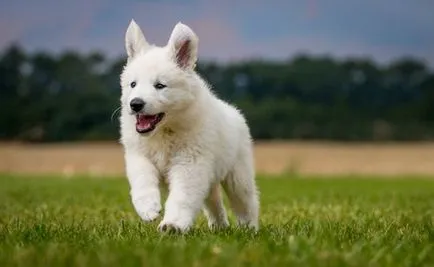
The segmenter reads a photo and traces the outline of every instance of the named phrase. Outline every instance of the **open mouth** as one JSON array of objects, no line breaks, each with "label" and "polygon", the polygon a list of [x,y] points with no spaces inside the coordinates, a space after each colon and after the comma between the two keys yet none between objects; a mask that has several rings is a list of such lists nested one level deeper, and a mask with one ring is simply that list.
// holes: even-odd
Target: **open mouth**
[{"label": "open mouth", "polygon": [[163,113],[159,113],[155,115],[136,114],[136,131],[139,133],[147,133],[153,131],[156,127],[158,123],[162,120],[165,114]]}]

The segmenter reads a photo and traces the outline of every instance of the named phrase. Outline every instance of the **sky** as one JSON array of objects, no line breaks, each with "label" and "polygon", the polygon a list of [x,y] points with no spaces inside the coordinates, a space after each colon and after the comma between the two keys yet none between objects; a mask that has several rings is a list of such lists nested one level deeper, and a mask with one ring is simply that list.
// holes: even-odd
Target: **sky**
[{"label": "sky", "polygon": [[128,0],[124,1],[80,0],[69,1],[47,0],[32,1],[14,0],[0,0],[0,51],[12,43],[18,43],[28,51],[45,51],[57,53],[71,49],[87,52],[99,50],[111,57],[125,56],[124,35],[130,20],[134,19],[141,27],[148,42],[158,45],[165,45],[175,24],[180,21],[191,27],[199,37],[199,58],[223,62],[258,58],[286,60],[300,53],[306,53],[314,55],[331,55],[339,58],[354,57],[368,57],[380,63],[387,63],[401,57],[414,56],[434,67],[434,1],[430,0],[273,0],[266,1],[258,0],[209,1],[201,0]]}]

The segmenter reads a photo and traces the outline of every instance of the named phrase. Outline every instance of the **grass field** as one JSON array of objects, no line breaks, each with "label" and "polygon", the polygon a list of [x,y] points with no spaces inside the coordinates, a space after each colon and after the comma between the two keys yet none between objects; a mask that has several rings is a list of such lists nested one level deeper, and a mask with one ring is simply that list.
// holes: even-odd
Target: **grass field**
[{"label": "grass field", "polygon": [[258,234],[233,228],[215,233],[208,230],[204,218],[200,216],[193,231],[186,235],[160,235],[156,230],[158,222],[147,224],[141,222],[134,212],[128,198],[128,187],[125,179],[101,179],[42,177],[35,179],[20,176],[2,175],[0,179],[0,266],[319,266],[434,266],[434,180],[414,177],[403,177],[395,179],[378,179],[366,177],[362,179],[321,179],[297,177],[282,177],[274,179],[258,178],[261,194],[261,228]]}]

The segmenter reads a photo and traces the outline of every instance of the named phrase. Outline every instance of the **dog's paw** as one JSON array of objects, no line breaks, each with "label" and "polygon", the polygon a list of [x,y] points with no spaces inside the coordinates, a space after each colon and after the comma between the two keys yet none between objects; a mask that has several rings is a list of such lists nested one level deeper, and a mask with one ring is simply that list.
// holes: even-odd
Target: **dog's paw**
[{"label": "dog's paw", "polygon": [[159,231],[162,233],[184,233],[188,231],[190,227],[186,224],[179,224],[171,222],[165,222],[164,220],[159,224],[158,228],[158,232]]},{"label": "dog's paw", "polygon": [[155,220],[159,215],[161,211],[161,203],[153,198],[147,197],[140,197],[138,198],[133,199],[133,204],[137,213],[144,221],[149,222]]},{"label": "dog's paw", "polygon": [[229,227],[229,223],[227,219],[225,220],[220,222],[214,221],[208,221],[208,226],[210,230],[214,231],[221,230],[225,229]]}]

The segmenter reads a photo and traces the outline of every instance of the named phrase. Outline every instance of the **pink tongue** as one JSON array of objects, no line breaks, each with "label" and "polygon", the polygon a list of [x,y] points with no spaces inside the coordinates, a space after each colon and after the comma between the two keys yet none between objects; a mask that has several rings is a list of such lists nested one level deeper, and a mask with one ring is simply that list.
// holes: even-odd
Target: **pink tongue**
[{"label": "pink tongue", "polygon": [[145,129],[151,127],[152,122],[154,121],[156,116],[154,115],[139,115],[137,119],[137,126],[143,129]]}]

